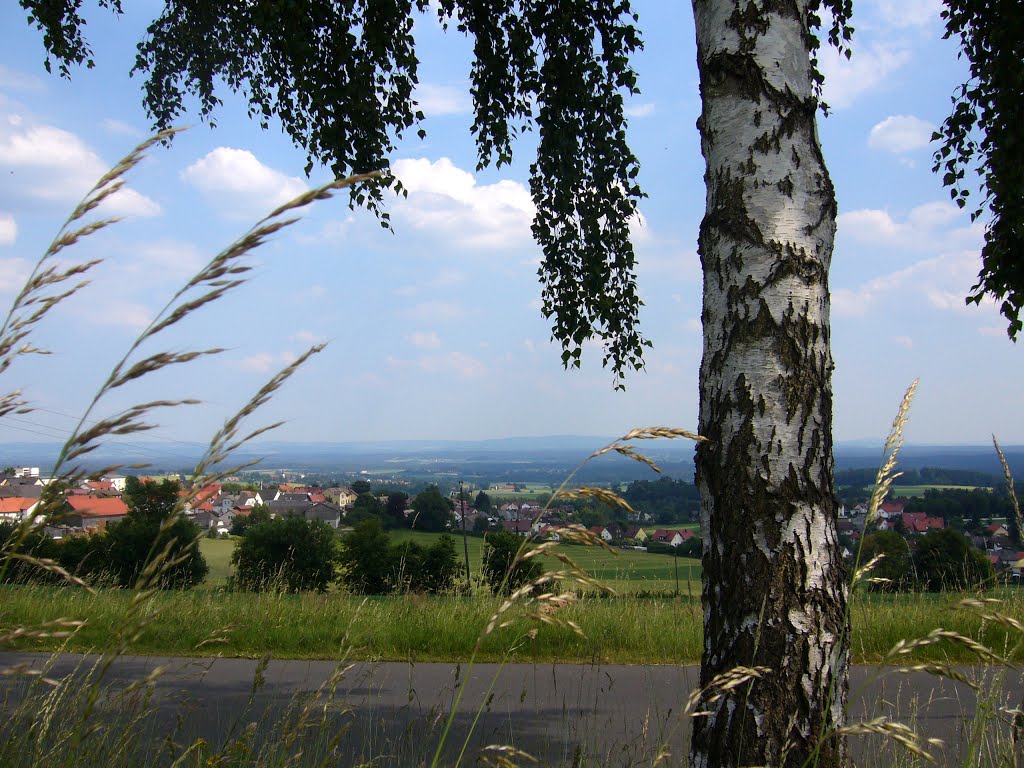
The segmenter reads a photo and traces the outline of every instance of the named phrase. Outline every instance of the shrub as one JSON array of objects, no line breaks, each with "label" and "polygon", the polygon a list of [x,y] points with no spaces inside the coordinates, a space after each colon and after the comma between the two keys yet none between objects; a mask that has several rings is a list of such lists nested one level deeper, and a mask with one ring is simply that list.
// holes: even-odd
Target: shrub
[{"label": "shrub", "polygon": [[483,557],[483,578],[495,594],[508,594],[543,574],[543,565],[535,559],[516,561],[516,556],[523,543],[522,537],[510,532],[501,531],[487,534],[485,538]]},{"label": "shrub", "polygon": [[897,591],[910,586],[914,580],[914,565],[907,540],[896,532],[887,530],[869,533],[864,536],[860,558],[861,564],[866,564],[879,555],[883,556],[872,569],[868,577],[888,580],[884,581],[867,582],[870,589],[881,591]]},{"label": "shrub", "polygon": [[232,564],[235,570],[232,586],[240,589],[253,591],[274,590],[292,593],[312,590],[323,592],[336,577],[338,553],[333,529],[321,520],[307,521],[300,517],[290,516],[271,520],[251,526],[232,554]]},{"label": "shrub", "polygon": [[200,528],[181,515],[168,527],[161,531],[160,524],[130,513],[125,520],[110,527],[107,533],[93,536],[92,546],[94,554],[90,573],[100,568],[109,572],[111,578],[118,586],[129,588],[134,586],[144,569],[154,557],[168,547],[166,565],[154,586],[165,588],[187,589],[202,582],[208,572],[208,566],[198,546]]},{"label": "shrub", "polygon": [[993,567],[980,551],[974,548],[962,533],[951,529],[941,529],[931,531],[921,536],[913,558],[921,588],[934,592],[961,589],[972,589],[991,583],[994,579]]},{"label": "shrub", "polygon": [[352,531],[342,538],[339,557],[340,569],[339,580],[353,592],[365,594],[383,594],[390,591],[393,580],[392,552],[388,535],[384,531],[378,519],[368,518],[357,523]]}]

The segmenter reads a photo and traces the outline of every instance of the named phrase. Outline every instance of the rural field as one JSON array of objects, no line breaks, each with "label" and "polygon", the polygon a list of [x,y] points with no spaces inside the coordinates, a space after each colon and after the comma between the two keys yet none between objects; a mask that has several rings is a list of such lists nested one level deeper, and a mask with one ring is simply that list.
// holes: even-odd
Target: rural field
[{"label": "rural field", "polygon": [[[677,565],[671,556],[635,551],[571,545],[562,545],[557,549],[571,558],[582,568],[618,593],[626,594],[649,591],[658,592],[674,592],[676,588],[675,566],[678,565],[679,593],[700,597],[700,562],[691,558],[678,558]],[[202,538],[199,544],[210,569],[204,587],[218,588],[226,585],[231,572],[230,559],[235,543],[234,539],[224,540]],[[390,533],[392,543],[411,541],[428,546],[434,543],[441,535],[408,530],[399,530]],[[471,573],[480,574],[484,541],[481,537],[467,536]],[[542,560],[549,571],[562,566],[556,559],[545,556]],[[461,535],[455,535],[458,559],[462,564],[464,555]]]},{"label": "rural field", "polygon": [[[92,594],[69,586],[4,586],[0,598],[0,626],[34,625],[62,617],[84,618],[87,623],[70,638],[18,639],[12,645],[21,650],[95,651],[118,647],[129,653],[161,655],[216,655],[257,657],[439,661],[468,660],[492,615],[502,611],[503,603],[477,584],[472,595],[363,597],[334,590],[324,594],[279,595],[226,591],[233,540],[202,539],[201,546],[211,568],[207,582],[192,591],[161,591],[136,606],[131,590],[101,589]],[[517,604],[501,614],[503,627],[483,637],[477,659],[581,663],[595,661],[635,664],[696,663],[702,648],[699,562],[679,557],[680,588],[676,597],[673,557],[627,551],[616,556],[603,548],[563,545],[560,549],[615,591],[614,597],[581,592],[576,601],[544,617],[549,623],[542,625],[529,615],[536,604]],[[912,593],[889,595],[858,593],[851,608],[853,660],[857,663],[886,663],[889,650],[901,640],[923,637],[938,627],[950,629],[1024,662],[1024,639],[1009,622],[994,621],[990,613],[997,610],[1014,621],[1024,621],[1024,591],[1004,587],[984,594],[1002,603],[984,606],[983,614],[960,607],[961,599],[976,595]],[[924,645],[895,662],[976,662],[967,645],[943,640]],[[392,540],[428,543],[438,535],[402,530]],[[482,551],[482,538],[469,537],[471,569],[478,572]],[[570,629],[569,621],[579,626],[582,636]],[[138,635],[125,644],[118,637]]]}]

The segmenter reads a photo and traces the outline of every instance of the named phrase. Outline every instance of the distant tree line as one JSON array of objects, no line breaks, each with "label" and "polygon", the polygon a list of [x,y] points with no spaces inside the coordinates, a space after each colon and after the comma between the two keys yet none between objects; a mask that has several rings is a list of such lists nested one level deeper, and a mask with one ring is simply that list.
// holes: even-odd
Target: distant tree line
[{"label": "distant tree line", "polygon": [[[1001,481],[1000,477],[991,473],[976,470],[923,467],[919,469],[907,469],[893,481],[893,486],[940,485],[994,487]],[[837,470],[835,474],[835,484],[839,487],[849,486],[862,488],[872,486],[875,482],[878,469],[874,467]],[[898,496],[898,487],[893,493]]]}]

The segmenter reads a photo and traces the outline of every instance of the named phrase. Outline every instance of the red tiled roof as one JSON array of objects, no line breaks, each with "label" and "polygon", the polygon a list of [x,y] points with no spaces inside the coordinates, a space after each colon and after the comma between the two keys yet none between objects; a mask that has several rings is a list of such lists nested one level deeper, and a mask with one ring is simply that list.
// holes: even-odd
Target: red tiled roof
[{"label": "red tiled roof", "polygon": [[39,500],[30,498],[20,497],[10,497],[6,498],[0,498],[0,513],[15,513],[22,512],[30,508],[39,502]]},{"label": "red tiled roof", "polygon": [[109,481],[88,481],[84,484],[90,489],[97,491],[113,491],[114,487],[113,483]]},{"label": "red tiled roof", "polygon": [[129,510],[122,498],[114,497],[72,496],[67,498],[67,502],[75,512],[86,517],[102,517],[127,515]]}]

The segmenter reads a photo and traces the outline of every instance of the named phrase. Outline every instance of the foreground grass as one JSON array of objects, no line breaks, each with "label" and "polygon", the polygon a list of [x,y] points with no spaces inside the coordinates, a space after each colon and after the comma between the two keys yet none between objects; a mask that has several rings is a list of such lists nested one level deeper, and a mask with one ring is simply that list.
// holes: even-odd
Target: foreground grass
[{"label": "foreground grass", "polygon": [[[255,657],[269,654],[277,658],[339,658],[347,650],[349,659],[437,661],[468,660],[479,635],[499,603],[489,596],[363,598],[342,594],[270,595],[199,590],[156,594],[146,607],[150,620],[129,652],[158,655],[217,655]],[[698,599],[585,598],[559,612],[559,616],[581,625],[585,639],[561,627],[541,626],[533,639],[527,634],[537,624],[512,610],[513,624],[484,639],[479,660],[500,661],[511,648],[511,661],[581,663],[595,661],[634,664],[697,663],[701,648],[701,611]],[[905,594],[894,596],[871,595],[857,601],[853,611],[852,651],[854,663],[879,663],[898,640],[917,638],[940,626],[981,641],[1017,661],[1024,661],[1019,635],[955,607],[962,595]],[[0,588],[0,628],[34,624],[60,617],[86,617],[88,623],[66,642],[50,639],[18,641],[18,649],[92,651],[111,647],[116,626],[130,599],[130,592],[104,589],[93,595],[73,588],[32,586]],[[910,659],[964,664],[977,661],[965,648],[945,641],[918,649]],[[1000,612],[1024,621],[1024,597],[1014,589],[996,595],[1004,600]]]}]

